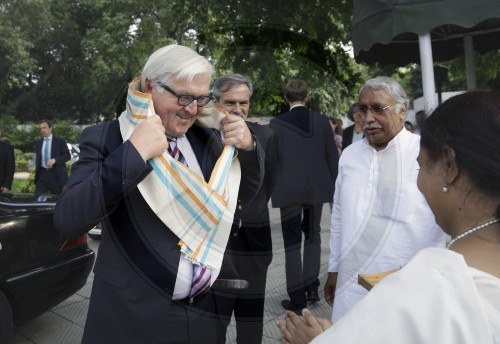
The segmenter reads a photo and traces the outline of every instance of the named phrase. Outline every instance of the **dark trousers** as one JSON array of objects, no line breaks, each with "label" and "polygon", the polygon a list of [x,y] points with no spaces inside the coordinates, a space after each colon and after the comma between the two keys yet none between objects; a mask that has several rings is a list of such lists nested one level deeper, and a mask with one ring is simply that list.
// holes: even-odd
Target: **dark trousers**
[{"label": "dark trousers", "polygon": [[217,307],[226,325],[224,331],[220,333],[218,343],[225,343],[226,331],[234,311],[234,318],[235,316],[237,336],[236,343],[241,344],[259,344],[262,342],[263,330],[263,324],[265,297],[265,287],[266,281],[267,265],[265,271],[256,273],[251,279],[247,279],[252,287],[247,291],[236,294],[214,292],[216,296]]},{"label": "dark trousers", "polygon": [[49,193],[53,194],[58,195],[62,193],[63,188],[67,181],[67,176],[64,180],[52,169],[40,168],[38,175],[38,177],[35,188],[35,194],[45,194]]},{"label": "dark trousers", "polygon": [[[249,282],[248,288],[243,290],[230,292],[215,291],[217,307],[228,326],[234,311],[237,335],[236,344],[258,344],[262,343],[265,294],[267,271],[272,259],[272,245],[270,237],[270,226],[243,228],[238,231],[233,227],[229,245],[230,249],[226,251],[225,259],[230,259],[234,264],[238,278]],[[226,331],[224,331],[219,338],[218,343],[225,343]],[[261,246],[251,245],[257,238],[261,241]],[[223,269],[218,278],[225,278]],[[246,237],[252,235],[252,240]]]},{"label": "dark trousers", "polygon": [[[285,261],[287,292],[293,305],[300,307],[305,307],[307,302],[306,297],[306,292],[318,292],[321,248],[320,226],[323,204],[317,205],[309,205],[280,208],[281,216],[281,221],[285,251]],[[302,242],[302,234],[304,234],[304,242],[303,259],[301,254]]]}]

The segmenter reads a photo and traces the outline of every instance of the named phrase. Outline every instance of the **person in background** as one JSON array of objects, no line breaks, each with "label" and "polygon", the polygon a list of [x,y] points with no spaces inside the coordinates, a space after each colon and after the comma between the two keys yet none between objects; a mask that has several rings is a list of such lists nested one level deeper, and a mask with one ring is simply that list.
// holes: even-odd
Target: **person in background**
[{"label": "person in background", "polygon": [[340,156],[342,151],[342,144],[343,138],[342,133],[343,135],[343,129],[342,127],[343,123],[341,119],[336,117],[332,117],[334,118],[330,118],[330,124],[331,124],[334,135],[335,140],[338,151],[338,155]]},{"label": "person in background", "polygon": [[420,250],[427,247],[444,247],[445,236],[435,222],[433,214],[416,184],[418,172],[417,158],[419,151],[419,137],[402,128],[406,117],[409,102],[405,92],[399,83],[391,78],[379,76],[366,82],[360,89],[357,106],[354,111],[362,119],[365,138],[352,144],[348,150],[344,150],[340,159],[338,176],[336,183],[331,222],[329,273],[324,289],[325,298],[329,304],[333,306],[332,321],[337,321],[362,298],[366,295],[367,291],[357,283],[359,274],[376,273],[393,269],[403,266]]},{"label": "person in background", "polygon": [[431,208],[439,225],[452,238],[446,250],[441,248],[428,248],[421,251],[400,270],[386,277],[340,321],[332,325],[327,319],[316,318],[308,311],[304,311],[304,321],[290,311],[278,325],[283,335],[282,343],[307,343],[316,337],[311,343],[365,343],[368,334],[371,343],[496,343],[500,335],[500,193],[500,135],[500,93],[477,91],[458,95],[447,100],[436,109],[423,124],[421,132],[418,179],[417,184]]},{"label": "person in background", "polygon": [[[272,259],[272,243],[268,204],[274,185],[276,173],[275,165],[277,154],[274,139],[274,133],[269,127],[246,121],[247,125],[260,144],[254,149],[263,151],[262,156],[265,156],[263,187],[258,190],[258,194],[251,200],[244,204],[240,203],[237,209],[240,221],[233,224],[226,253],[228,260],[234,261],[239,278],[250,282],[249,287],[237,294],[232,295],[219,293],[222,302],[227,303],[225,308],[227,325],[234,310],[236,324],[237,344],[248,343],[260,344],[262,341],[265,294],[267,271]],[[230,114],[238,116],[246,120],[248,116],[250,107],[250,101],[253,91],[253,85],[249,78],[239,74],[227,74],[218,78],[213,85],[214,105]],[[255,161],[256,169],[260,165]]]},{"label": "person in background", "polygon": [[[15,169],[15,158],[14,149],[12,145],[8,142],[0,139],[0,192],[5,193],[10,192],[12,185],[14,177]],[[0,129],[0,137],[2,137],[2,129]]]},{"label": "person in background", "polygon": [[416,112],[415,117],[416,125],[413,132],[416,134],[420,134],[421,128],[426,117],[425,111],[424,110],[420,110]]},{"label": "person in background", "polygon": [[343,143],[343,151],[350,145],[355,142],[364,139],[363,124],[362,119],[356,111],[357,107],[356,104],[352,104],[348,111],[347,116],[350,120],[354,122],[354,124],[344,129],[342,134],[343,138],[342,145]]},{"label": "person in background", "polygon": [[[309,110],[305,106],[308,96],[307,84],[302,80],[289,80],[284,87],[284,97],[290,107],[290,111],[270,120],[270,127],[274,130],[278,149],[276,185],[272,197],[272,207],[280,208],[281,222],[285,252],[285,263],[287,292],[290,299],[282,300],[281,304],[286,309],[298,312],[307,305],[307,301],[315,302],[320,300],[318,292],[321,248],[320,221],[324,203],[332,201],[338,165],[338,152],[329,120],[326,116]],[[304,233],[304,244],[303,261],[301,252],[302,242],[302,233]]]},{"label": "person in background", "polygon": [[409,131],[409,132],[413,132],[413,124],[409,121],[405,121],[404,123],[405,129]]},{"label": "person in background", "polygon": [[[217,343],[221,331],[226,331],[219,316],[213,289],[221,286],[218,277],[233,220],[239,199],[243,204],[254,197],[262,185],[261,165],[253,162],[264,161],[259,143],[241,117],[204,109],[212,99],[209,87],[213,68],[209,61],[188,47],[169,44],[157,50],[148,58],[141,75],[129,84],[127,106],[118,119],[86,128],[80,140],[80,159],[74,164],[68,186],[58,200],[54,216],[55,225],[65,237],[78,237],[102,220],[103,226],[99,250],[94,269],[94,280],[82,343]],[[234,278],[221,285],[238,289],[238,280]]]},{"label": "person in background", "polygon": [[66,141],[62,138],[52,134],[53,127],[51,121],[45,119],[40,121],[39,126],[42,137],[36,141],[36,158],[35,181],[35,194],[42,194],[49,193],[57,195],[61,193],[68,180],[68,171],[66,163],[71,158]]}]

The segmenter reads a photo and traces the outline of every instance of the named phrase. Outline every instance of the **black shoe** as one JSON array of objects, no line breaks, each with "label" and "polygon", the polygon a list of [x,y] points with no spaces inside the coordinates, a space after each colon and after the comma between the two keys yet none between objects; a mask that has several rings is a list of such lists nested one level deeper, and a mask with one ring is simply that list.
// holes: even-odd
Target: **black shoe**
[{"label": "black shoe", "polygon": [[301,315],[302,313],[302,309],[306,307],[301,307],[294,304],[289,300],[282,300],[281,303],[284,309],[289,310],[294,312],[298,315]]},{"label": "black shoe", "polygon": [[308,292],[307,295],[307,301],[314,302],[320,301],[320,298],[318,292]]}]

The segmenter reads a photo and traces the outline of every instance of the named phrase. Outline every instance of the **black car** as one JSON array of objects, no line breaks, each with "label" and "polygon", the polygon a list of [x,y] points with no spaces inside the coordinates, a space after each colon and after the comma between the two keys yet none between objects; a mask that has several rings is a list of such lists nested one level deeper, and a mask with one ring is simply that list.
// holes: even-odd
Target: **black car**
[{"label": "black car", "polygon": [[63,238],[55,228],[53,222],[53,214],[56,200],[56,196],[39,196],[27,194],[10,194],[0,193],[0,343],[6,343],[13,330],[13,326],[22,324],[40,315],[49,310],[72,295],[84,286],[93,266],[95,255],[87,243],[87,236],[83,235],[73,240]]}]

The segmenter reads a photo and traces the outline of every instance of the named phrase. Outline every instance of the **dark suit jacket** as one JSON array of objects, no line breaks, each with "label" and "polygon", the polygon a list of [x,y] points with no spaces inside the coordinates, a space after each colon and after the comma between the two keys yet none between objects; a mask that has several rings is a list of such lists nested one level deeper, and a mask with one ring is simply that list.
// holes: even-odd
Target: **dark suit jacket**
[{"label": "dark suit jacket", "polygon": [[303,205],[313,205],[331,202],[333,198],[334,188],[338,170],[338,161],[339,157],[333,133],[328,118],[324,115],[310,111],[302,105],[271,120],[270,127],[274,130],[278,148],[277,171],[276,183],[272,197],[273,207],[285,207]]},{"label": "dark suit jacket", "polygon": [[[80,144],[80,160],[73,165],[68,186],[59,198],[54,215],[56,226],[66,236],[73,237],[83,234],[104,218],[104,226],[99,251],[94,270],[95,276],[83,342],[96,343],[137,343],[170,342],[194,337],[196,331],[185,320],[186,310],[179,314],[179,307],[174,305],[172,298],[181,254],[178,245],[179,240],[154,213],[147,204],[136,187],[152,169],[142,159],[130,141],[122,142],[118,121],[113,121],[84,129]],[[214,130],[201,128],[194,125],[186,134],[196,155],[204,175],[207,180],[223,147],[218,135]],[[246,162],[257,160],[255,152],[238,152],[242,168],[242,185],[247,183],[247,176],[244,172]],[[216,310],[212,308],[188,313],[199,316],[196,320],[201,328],[208,322],[213,321],[213,316],[202,315],[206,312],[213,314]],[[244,200],[252,198],[252,194],[240,196]],[[254,185],[259,186],[260,180],[254,181]]]},{"label": "dark suit jacket", "polygon": [[14,150],[13,146],[9,143],[4,141],[0,141],[0,187],[5,187],[11,190],[15,169],[15,161]]},{"label": "dark suit jacket", "polygon": [[[70,160],[71,157],[66,142],[63,138],[53,135],[52,134],[51,153],[51,157],[57,161],[52,168],[52,171],[56,174],[57,178],[62,185],[66,184],[68,177],[68,172],[66,162]],[[40,173],[42,156],[43,138],[41,138],[36,141],[36,158],[35,181],[35,185],[39,178]]]},{"label": "dark suit jacket", "polygon": [[348,147],[352,143],[354,131],[354,124],[348,127],[343,130],[343,142],[342,140],[343,146],[343,150]]},{"label": "dark suit jacket", "polygon": [[[255,272],[255,265],[261,271],[265,272],[272,259],[272,243],[269,219],[269,212],[268,203],[272,193],[276,176],[276,160],[277,152],[274,140],[274,133],[269,127],[260,125],[255,123],[247,122],[248,126],[258,143],[256,149],[260,152],[258,156],[265,159],[251,164],[247,164],[247,173],[251,173],[257,175],[264,175],[263,186],[259,188],[253,198],[243,202],[239,200],[236,220],[232,227],[225,262],[228,260],[239,259],[239,264],[238,272],[242,272],[242,265],[250,269],[249,271]],[[245,275],[239,275],[240,278],[248,280],[249,276]],[[264,171],[259,170],[264,166]]]}]

